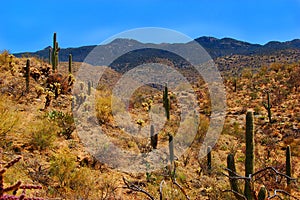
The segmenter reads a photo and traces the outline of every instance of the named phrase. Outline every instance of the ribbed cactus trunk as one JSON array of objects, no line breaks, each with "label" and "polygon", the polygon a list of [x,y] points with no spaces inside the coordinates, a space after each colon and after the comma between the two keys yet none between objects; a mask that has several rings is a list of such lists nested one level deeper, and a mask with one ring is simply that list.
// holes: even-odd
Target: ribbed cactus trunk
[{"label": "ribbed cactus trunk", "polygon": [[29,88],[30,74],[30,60],[28,59],[27,58],[25,72],[26,86],[26,92],[28,93],[29,92]]},{"label": "ribbed cactus trunk", "polygon": [[72,54],[69,54],[69,59],[68,68],[69,74],[72,74]]},{"label": "ribbed cactus trunk", "polygon": [[[228,174],[229,176],[230,177],[234,177],[236,176],[235,172],[236,174],[236,169],[235,165],[234,156],[233,154],[228,154],[227,159],[227,167],[229,170]],[[233,178],[231,178],[229,180],[230,182],[231,190],[234,191],[234,196],[235,194],[236,199],[240,200],[244,200],[244,198],[243,198],[239,195],[237,194],[241,194],[240,190],[238,186],[238,180]]]},{"label": "ribbed cactus trunk", "polygon": [[150,129],[150,133],[151,145],[153,149],[157,149],[158,140],[158,136],[159,135],[155,134],[154,125],[151,125]]},{"label": "ribbed cactus trunk", "polygon": [[[249,177],[249,175],[254,173],[254,128],[253,117],[253,113],[252,111],[248,111],[246,115],[246,150],[245,169],[245,176],[248,177]],[[251,182],[248,178],[245,182],[244,194],[247,199],[248,200],[252,200],[253,198],[251,183]]]},{"label": "ribbed cactus trunk", "polygon": [[[286,175],[290,177],[292,177],[292,170],[291,155],[291,149],[289,145],[288,145],[286,149]],[[287,179],[287,185],[290,185],[291,180],[289,179]]]}]

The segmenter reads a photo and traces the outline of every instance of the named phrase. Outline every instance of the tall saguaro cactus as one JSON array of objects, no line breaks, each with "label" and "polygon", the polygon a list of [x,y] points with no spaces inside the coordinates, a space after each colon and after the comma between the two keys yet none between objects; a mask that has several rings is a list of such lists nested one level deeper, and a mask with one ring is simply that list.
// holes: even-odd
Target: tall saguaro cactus
[{"label": "tall saguaro cactus", "polygon": [[57,68],[58,64],[58,53],[60,49],[58,45],[58,42],[56,40],[56,33],[54,33],[53,36],[53,40],[52,55],[52,69],[54,72]]},{"label": "tall saguaro cactus", "polygon": [[29,88],[30,74],[30,60],[28,59],[27,58],[25,72],[26,86],[26,92],[28,93],[29,92]]},{"label": "tall saguaro cactus", "polygon": [[[253,117],[253,113],[252,111],[248,111],[246,115],[246,150],[245,169],[245,176],[248,177],[252,174],[254,173],[254,128]],[[247,199],[248,200],[252,200],[253,198],[250,180],[246,180],[245,183],[244,194]]]}]

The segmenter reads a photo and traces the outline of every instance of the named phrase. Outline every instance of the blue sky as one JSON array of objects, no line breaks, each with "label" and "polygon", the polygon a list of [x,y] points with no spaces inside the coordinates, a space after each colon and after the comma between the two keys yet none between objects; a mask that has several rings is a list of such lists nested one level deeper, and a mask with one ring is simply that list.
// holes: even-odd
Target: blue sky
[{"label": "blue sky", "polygon": [[49,1],[45,0],[28,0],[24,1],[2,1],[0,8],[1,25],[0,26],[0,50],[6,49],[12,52],[34,51],[39,50],[51,45],[53,32],[57,32],[58,41],[62,48],[99,44],[108,38],[123,31],[136,28],[147,27],[159,27],[172,29],[180,32],[192,38],[196,38],[202,36],[211,36],[219,38],[230,37],[237,39],[254,43],[264,44],[269,41],[275,40],[280,41],[285,41],[300,38],[300,0],[197,0],[127,0],[109,0],[105,1],[99,0],[53,0]]}]

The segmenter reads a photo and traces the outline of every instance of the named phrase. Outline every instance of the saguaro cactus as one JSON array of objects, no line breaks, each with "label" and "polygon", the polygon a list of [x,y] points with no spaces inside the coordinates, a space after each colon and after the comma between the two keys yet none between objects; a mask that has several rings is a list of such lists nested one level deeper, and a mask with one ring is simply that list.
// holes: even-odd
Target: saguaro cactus
[{"label": "saguaro cactus", "polygon": [[[248,111],[246,115],[246,150],[245,169],[245,176],[248,177],[249,177],[249,175],[254,173],[254,128],[253,117],[253,113],[252,111]],[[244,194],[247,199],[247,200],[251,200],[253,198],[252,196],[252,192],[250,180],[246,180],[245,183]]]},{"label": "saguaro cactus", "polygon": [[53,37],[53,41],[52,56],[52,69],[54,72],[57,68],[58,64],[58,53],[60,49],[58,45],[58,42],[56,40],[56,33],[54,33]]},{"label": "saguaro cactus", "polygon": [[[233,154],[228,154],[227,159],[227,168],[230,170],[228,171],[229,177],[235,177],[236,169],[235,165],[234,156]],[[233,192],[234,190],[234,194],[236,198],[236,199],[241,200],[243,200],[242,196],[237,194],[240,194],[240,190],[238,186],[238,180],[236,179],[231,178],[229,179],[230,183],[230,185]]]},{"label": "saguaro cactus", "polygon": [[[291,156],[291,149],[289,145],[288,145],[286,149],[286,175],[290,177],[292,177],[292,171]],[[289,179],[287,179],[287,185],[290,185],[291,180]]]},{"label": "saguaro cactus", "polygon": [[69,74],[72,74],[72,54],[69,54],[69,59],[68,68]]},{"label": "saguaro cactus", "polygon": [[151,125],[150,129],[150,133],[151,145],[153,149],[157,149],[158,140],[158,136],[159,135],[155,134],[154,125]]},{"label": "saguaro cactus", "polygon": [[30,74],[30,60],[28,59],[27,58],[25,72],[26,86],[26,92],[28,93],[29,92],[29,88]]},{"label": "saguaro cactus", "polygon": [[211,171],[212,167],[212,163],[211,150],[212,150],[210,145],[209,147],[208,145],[207,150],[207,168],[209,172]]},{"label": "saguaro cactus", "polygon": [[90,97],[91,93],[91,83],[92,82],[88,81],[88,94]]},{"label": "saguaro cactus", "polygon": [[174,148],[173,141],[173,137],[170,133],[169,135],[169,146],[170,160],[171,166],[173,164],[174,160]]},{"label": "saguaro cactus", "polygon": [[263,105],[267,111],[268,113],[268,118],[270,123],[272,123],[271,109],[272,107],[270,100],[270,95],[269,91],[265,92],[267,93],[267,103],[264,102]]},{"label": "saguaro cactus", "polygon": [[170,101],[168,95],[168,88],[166,83],[165,88],[163,94],[163,105],[165,109],[166,113],[166,117],[168,121],[170,118]]}]

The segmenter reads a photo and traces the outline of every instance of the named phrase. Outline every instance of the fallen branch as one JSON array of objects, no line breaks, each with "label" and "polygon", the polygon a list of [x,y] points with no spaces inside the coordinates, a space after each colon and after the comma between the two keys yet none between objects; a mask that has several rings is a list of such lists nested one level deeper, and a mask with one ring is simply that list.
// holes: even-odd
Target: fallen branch
[{"label": "fallen branch", "polygon": [[151,194],[138,186],[125,179],[125,177],[123,177],[123,181],[127,187],[127,188],[132,190],[138,192],[144,193],[146,195],[152,200],[156,200]]}]

